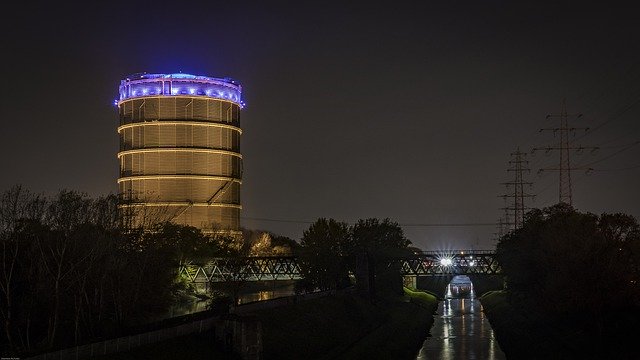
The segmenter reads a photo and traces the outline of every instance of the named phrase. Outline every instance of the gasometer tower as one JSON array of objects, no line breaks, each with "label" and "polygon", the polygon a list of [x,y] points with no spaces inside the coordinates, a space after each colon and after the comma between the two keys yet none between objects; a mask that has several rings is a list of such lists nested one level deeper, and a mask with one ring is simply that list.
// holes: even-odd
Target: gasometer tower
[{"label": "gasometer tower", "polygon": [[243,106],[240,84],[234,80],[184,74],[151,74],[143,73],[129,76],[120,82],[118,102],[120,148],[118,154],[120,169],[118,184],[121,197],[120,210],[130,215],[130,221],[135,226],[140,226],[158,216],[176,223],[194,226],[207,233],[220,232],[238,236],[240,227],[240,191],[242,175],[242,156],[240,150],[240,111]]}]

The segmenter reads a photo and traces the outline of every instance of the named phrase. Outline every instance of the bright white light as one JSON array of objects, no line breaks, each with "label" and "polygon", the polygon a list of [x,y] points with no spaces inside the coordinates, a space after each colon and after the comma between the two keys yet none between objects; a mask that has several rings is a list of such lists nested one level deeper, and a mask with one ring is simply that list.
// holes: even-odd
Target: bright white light
[{"label": "bright white light", "polygon": [[475,267],[475,261],[470,261],[469,264],[469,266],[473,267],[474,265]]},{"label": "bright white light", "polygon": [[440,259],[440,264],[443,266],[450,266],[452,263],[452,259],[450,258],[444,258]]}]

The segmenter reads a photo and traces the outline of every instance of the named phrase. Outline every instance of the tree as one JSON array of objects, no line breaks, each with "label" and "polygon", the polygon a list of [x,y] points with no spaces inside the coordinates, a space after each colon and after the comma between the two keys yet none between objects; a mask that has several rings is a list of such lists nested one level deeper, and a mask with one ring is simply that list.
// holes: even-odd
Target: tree
[{"label": "tree", "polygon": [[242,250],[249,256],[288,256],[293,255],[299,246],[295,241],[287,237],[274,234],[268,231],[243,229],[242,232],[243,246]]},{"label": "tree", "polygon": [[273,255],[273,251],[272,240],[270,234],[264,231],[251,245],[249,253],[250,256],[268,256]]},{"label": "tree", "polygon": [[298,252],[300,245],[294,240],[288,237],[279,235],[271,234],[271,242],[273,246],[273,250],[274,254],[279,255],[294,255]]},{"label": "tree", "polygon": [[638,265],[640,261],[640,231],[636,219],[626,214],[603,214],[599,216],[589,213],[582,213],[565,204],[558,204],[541,210],[536,209],[528,213],[522,227],[502,237],[497,245],[497,258],[507,279],[507,285],[511,300],[514,305],[527,308],[527,312],[540,314],[543,318],[558,319],[586,319],[598,329],[599,338],[603,338],[607,328],[614,329],[613,322],[628,319],[630,314],[637,314],[640,309],[640,294]]},{"label": "tree", "polygon": [[340,222],[333,219],[320,218],[304,232],[301,240],[299,262],[306,290],[312,290],[316,288],[323,290],[342,288],[349,285],[349,268],[347,258],[352,247],[352,239],[349,227],[346,223]]},{"label": "tree", "polygon": [[[634,298],[635,287],[628,285],[637,280],[638,253],[633,250],[640,240],[637,221],[631,216],[620,214],[604,214],[599,217],[589,213],[580,213],[566,204],[560,204],[541,210],[535,210],[528,213],[523,227],[503,237],[498,243],[497,252],[498,259],[508,280],[507,285],[513,292],[529,295],[533,293],[541,295],[549,303],[544,303],[547,310],[560,313],[570,310],[597,310],[588,308],[601,303],[609,304],[619,298],[627,300]],[[597,295],[591,291],[594,285],[605,291],[607,299],[616,293],[615,299],[591,302]]]},{"label": "tree", "polygon": [[369,263],[369,268],[375,273],[375,288],[382,291],[389,291],[393,293],[402,293],[402,281],[399,267],[399,263],[392,261],[393,258],[406,255],[412,254],[408,247],[411,243],[404,235],[402,228],[396,223],[387,218],[381,221],[375,218],[360,219],[352,228],[352,234],[353,240],[350,251],[352,257],[359,256],[367,256]]},{"label": "tree", "polygon": [[145,322],[165,313],[184,290],[184,285],[177,279],[177,264],[181,261],[218,254],[221,250],[216,240],[202,234],[198,229],[169,223],[151,223],[141,231],[132,231],[121,219],[122,214],[117,210],[118,198],[113,195],[96,198],[74,191],[63,190],[52,197],[44,197],[17,186],[0,194],[0,318],[4,326],[0,336],[1,353],[20,355],[31,350],[73,345],[92,337],[117,335],[123,328]]},{"label": "tree", "polygon": [[23,229],[28,223],[41,221],[44,215],[45,202],[42,196],[30,192],[20,186],[15,186],[0,195],[0,240],[1,246],[0,261],[0,289],[2,296],[0,303],[0,314],[3,320],[4,335],[7,339],[9,347],[14,349],[18,347],[14,340],[14,335],[20,335],[16,329],[19,325],[21,320],[19,315],[23,308],[29,302],[25,297],[25,287],[21,286],[29,276],[31,265],[31,245],[27,237],[23,236]]},{"label": "tree", "polygon": [[377,257],[388,257],[407,254],[407,247],[412,243],[404,235],[402,228],[396,223],[387,218],[381,221],[375,218],[369,218],[367,219],[361,219],[353,226],[352,231],[353,237],[352,252],[365,251]]}]

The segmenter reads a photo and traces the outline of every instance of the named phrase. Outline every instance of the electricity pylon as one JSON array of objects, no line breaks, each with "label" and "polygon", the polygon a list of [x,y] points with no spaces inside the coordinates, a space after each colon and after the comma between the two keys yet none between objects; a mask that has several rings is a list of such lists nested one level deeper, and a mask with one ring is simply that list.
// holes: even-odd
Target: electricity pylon
[{"label": "electricity pylon", "polygon": [[532,154],[539,150],[545,150],[547,153],[554,150],[559,151],[559,162],[557,167],[548,167],[539,169],[538,173],[546,171],[559,171],[559,202],[572,205],[572,197],[571,170],[589,170],[589,168],[583,167],[571,167],[570,155],[571,151],[575,151],[579,152],[585,150],[590,150],[595,151],[599,147],[585,146],[578,146],[570,144],[569,137],[570,133],[574,135],[577,130],[582,130],[587,131],[590,129],[585,127],[580,128],[576,127],[570,127],[568,119],[570,117],[580,118],[583,114],[568,114],[566,110],[566,102],[564,98],[562,104],[562,109],[560,114],[550,114],[546,116],[547,119],[555,117],[560,118],[560,127],[554,128],[543,128],[538,131],[553,131],[554,135],[559,134],[559,143],[552,146],[533,148]]},{"label": "electricity pylon", "polygon": [[[524,181],[523,173],[530,171],[526,157],[526,153],[521,152],[519,148],[516,151],[511,153],[512,160],[509,161],[510,166],[506,171],[515,173],[513,181],[505,182],[501,184],[504,185],[511,191],[500,196],[506,200],[510,198],[514,199],[512,205],[503,208],[507,213],[507,220],[512,230],[522,227],[526,210],[530,208],[525,205],[525,199],[533,199],[535,195],[525,192],[525,186],[532,187],[532,183]],[[512,216],[508,216],[510,211]]]}]

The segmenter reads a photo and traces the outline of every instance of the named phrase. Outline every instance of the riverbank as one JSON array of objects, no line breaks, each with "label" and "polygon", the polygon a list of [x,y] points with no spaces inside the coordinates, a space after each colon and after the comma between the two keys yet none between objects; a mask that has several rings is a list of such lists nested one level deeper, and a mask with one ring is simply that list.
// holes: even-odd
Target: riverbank
[{"label": "riverbank", "polygon": [[[291,305],[254,311],[250,314],[258,319],[262,326],[263,359],[319,359],[342,358],[357,359],[361,358],[414,359],[433,322],[433,316],[438,304],[434,295],[405,289],[405,296],[384,296],[371,301],[348,292],[326,297],[302,301]],[[114,354],[108,358],[124,360],[153,358],[158,359],[210,359],[212,352],[220,358],[236,358],[223,350],[222,344],[215,344],[213,332],[206,332],[201,334],[186,336],[125,352]]]},{"label": "riverbank", "polygon": [[637,323],[640,319],[637,309],[623,312],[599,314],[607,319],[606,327],[598,329],[594,316],[587,314],[568,314],[562,317],[546,317],[541,314],[536,314],[527,309],[520,309],[512,305],[509,301],[507,292],[503,290],[488,292],[480,298],[484,311],[490,322],[501,348],[510,359],[540,359],[545,358],[568,359],[602,359],[606,358],[625,359],[638,359],[640,353],[637,349],[635,337]]},{"label": "riverbank", "polygon": [[265,359],[297,359],[303,354],[306,359],[346,358],[369,358],[414,359],[416,354],[433,322],[433,314],[437,306],[437,299],[429,294],[405,290],[405,296],[390,296],[378,298],[373,301],[350,294],[338,294],[334,296],[302,302],[291,306],[254,312],[262,323],[263,335],[263,353]]}]

